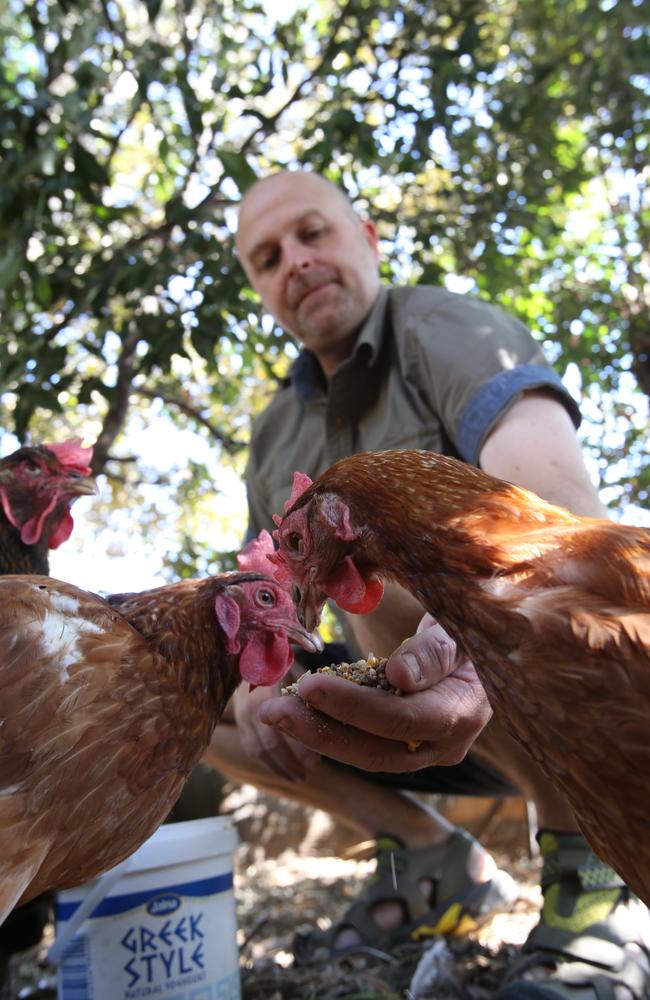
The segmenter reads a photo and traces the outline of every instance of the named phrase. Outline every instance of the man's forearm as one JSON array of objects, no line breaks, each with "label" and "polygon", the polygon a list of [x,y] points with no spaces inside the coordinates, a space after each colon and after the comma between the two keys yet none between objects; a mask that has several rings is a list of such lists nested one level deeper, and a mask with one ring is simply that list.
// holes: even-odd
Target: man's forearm
[{"label": "man's forearm", "polygon": [[407,638],[414,635],[425,611],[419,602],[396,583],[387,583],[382,601],[376,611],[367,615],[348,615],[347,620],[356,642],[363,656],[371,652],[378,656],[388,656]]}]

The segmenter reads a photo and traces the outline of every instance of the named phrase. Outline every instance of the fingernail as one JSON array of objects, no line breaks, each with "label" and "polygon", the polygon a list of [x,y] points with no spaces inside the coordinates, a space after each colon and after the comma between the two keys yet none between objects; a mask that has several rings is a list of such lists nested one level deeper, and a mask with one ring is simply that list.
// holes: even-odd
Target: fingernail
[{"label": "fingernail", "polygon": [[312,707],[318,707],[323,704],[324,700],[323,693],[318,686],[310,687],[309,683],[305,683],[312,675],[306,674],[301,677],[299,684],[299,692],[300,696],[305,703]]},{"label": "fingernail", "polygon": [[302,693],[302,697],[309,706],[314,707],[321,707],[324,701],[323,693],[320,689],[316,688],[312,691]]},{"label": "fingernail", "polygon": [[261,706],[259,710],[259,718],[265,724],[274,726],[284,732],[290,732],[291,728],[289,722],[281,709],[277,709],[268,703]]},{"label": "fingernail", "polygon": [[422,674],[419,662],[416,657],[409,653],[404,653],[401,658],[403,663],[406,667],[412,679],[416,683],[422,679]]}]

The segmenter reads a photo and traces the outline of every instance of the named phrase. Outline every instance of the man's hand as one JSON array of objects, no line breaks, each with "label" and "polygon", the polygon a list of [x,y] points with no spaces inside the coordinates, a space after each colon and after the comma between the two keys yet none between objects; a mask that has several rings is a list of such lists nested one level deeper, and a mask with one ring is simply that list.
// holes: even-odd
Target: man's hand
[{"label": "man's hand", "polygon": [[260,709],[270,698],[282,702],[288,699],[280,696],[280,684],[269,687],[259,687],[251,692],[247,683],[242,683],[233,697],[233,709],[243,748],[248,755],[258,760],[270,770],[291,781],[298,782],[305,780],[318,759],[318,754],[310,750],[304,745],[278,729],[262,722],[259,715]]},{"label": "man's hand", "polygon": [[[491,716],[491,709],[472,663],[458,655],[455,644],[440,625],[427,613],[421,621],[416,635],[406,641],[391,655],[386,666],[386,677],[403,695],[353,684],[343,679],[321,674],[304,675],[299,682],[300,697],[270,698],[259,710],[259,719],[316,752],[369,771],[398,772],[416,770],[435,764],[451,765],[460,762]],[[407,743],[421,741],[416,750],[409,750]]]}]

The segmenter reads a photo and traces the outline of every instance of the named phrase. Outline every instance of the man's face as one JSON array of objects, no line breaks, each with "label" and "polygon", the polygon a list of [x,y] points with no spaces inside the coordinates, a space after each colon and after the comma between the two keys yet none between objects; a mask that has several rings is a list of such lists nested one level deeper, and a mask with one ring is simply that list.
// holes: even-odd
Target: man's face
[{"label": "man's face", "polygon": [[263,182],[245,197],[240,213],[237,243],[243,265],[252,286],[259,293],[266,308],[283,327],[312,350],[322,361],[331,358],[335,363],[348,353],[355,334],[373,305],[379,290],[377,234],[373,223],[358,220],[339,192],[315,174],[283,173]]}]

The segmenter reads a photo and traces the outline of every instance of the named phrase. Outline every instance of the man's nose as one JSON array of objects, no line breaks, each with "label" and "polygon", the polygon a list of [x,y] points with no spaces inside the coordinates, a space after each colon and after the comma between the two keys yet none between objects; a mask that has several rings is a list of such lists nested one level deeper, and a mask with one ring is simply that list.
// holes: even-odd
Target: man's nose
[{"label": "man's nose", "polygon": [[299,272],[307,270],[312,266],[313,262],[310,249],[298,241],[292,240],[285,245],[284,252],[286,267],[289,275],[295,274]]}]

